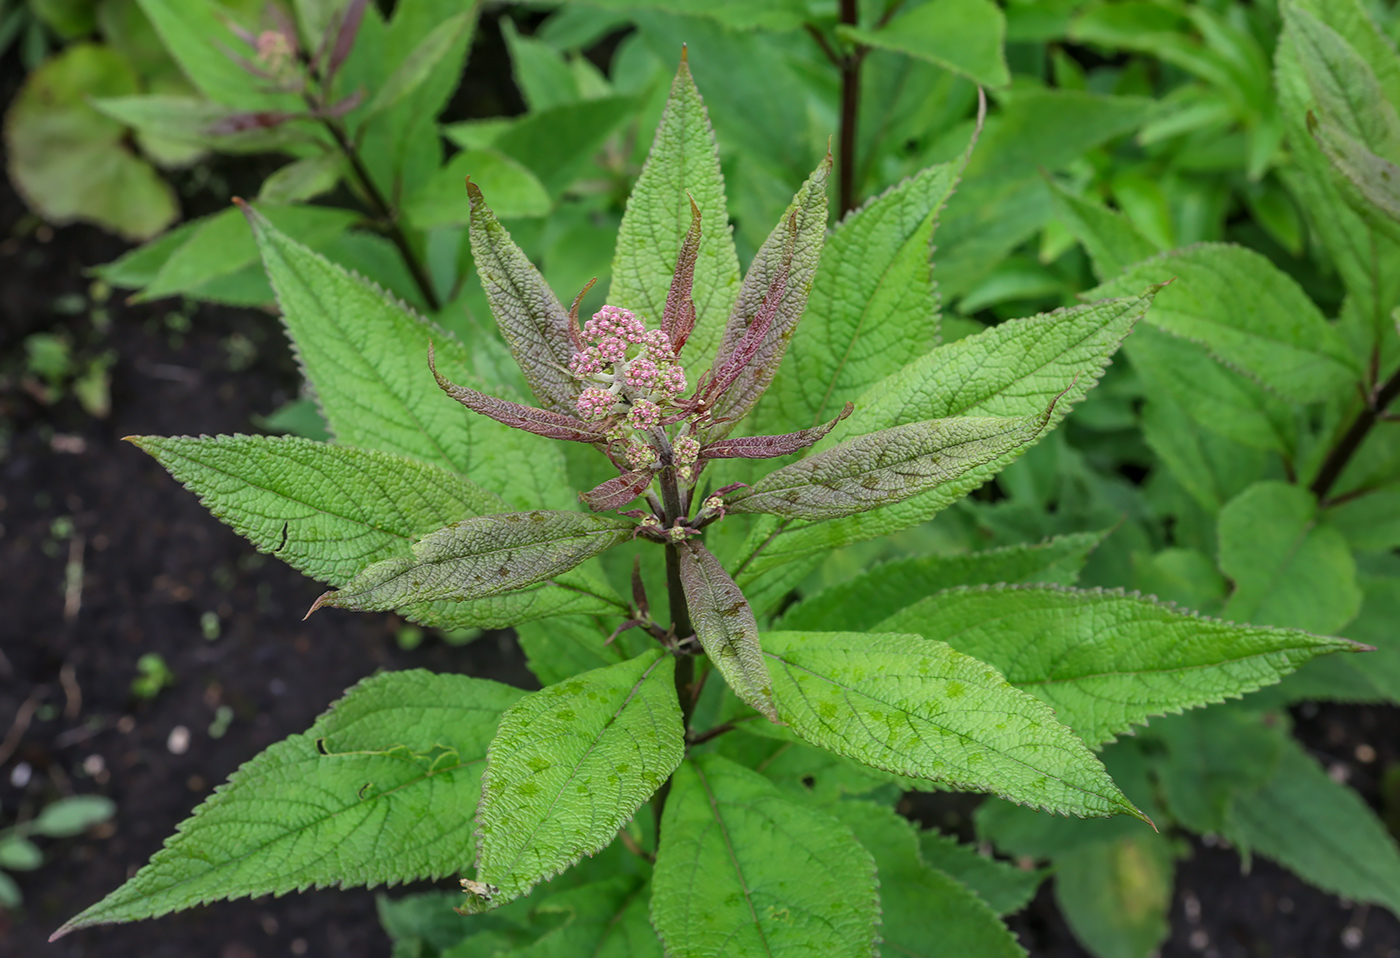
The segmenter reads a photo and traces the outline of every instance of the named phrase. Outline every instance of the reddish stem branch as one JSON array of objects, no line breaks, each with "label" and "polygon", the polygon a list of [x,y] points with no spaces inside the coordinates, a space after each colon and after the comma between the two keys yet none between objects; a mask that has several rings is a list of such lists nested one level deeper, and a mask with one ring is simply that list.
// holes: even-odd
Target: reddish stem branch
[{"label": "reddish stem branch", "polygon": [[1385,414],[1390,404],[1400,397],[1400,370],[1397,370],[1373,395],[1341,438],[1328,454],[1310,488],[1320,501],[1325,500],[1331,489],[1378,420]]}]

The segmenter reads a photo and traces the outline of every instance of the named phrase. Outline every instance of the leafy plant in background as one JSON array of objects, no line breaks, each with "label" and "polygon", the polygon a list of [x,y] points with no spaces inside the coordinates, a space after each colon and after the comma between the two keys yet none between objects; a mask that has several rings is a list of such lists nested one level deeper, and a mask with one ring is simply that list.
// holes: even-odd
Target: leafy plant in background
[{"label": "leafy plant in background", "polygon": [[252,543],[333,586],[312,608],[390,609],[427,627],[516,625],[541,691],[422,670],[378,675],[355,687],[307,732],[280,743],[242,767],[130,882],[59,929],[155,916],[200,902],[331,884],[376,884],[450,875],[476,862],[455,917],[441,895],[385,906],[389,926],[417,928],[429,949],[458,953],[562,951],[689,955],[820,948],[833,954],[914,953],[1020,954],[997,912],[1019,907],[1038,881],[934,832],[923,833],[892,810],[901,788],[969,788],[1066,815],[1119,818],[1127,841],[1156,835],[1093,752],[1153,716],[1190,709],[1270,685],[1317,655],[1361,646],[1296,630],[1227,624],[1119,591],[1027,582],[1069,583],[1102,535],[1076,535],[953,558],[927,554],[876,569],[782,609],[781,598],[833,549],[910,529],[952,505],[1031,447],[1083,400],[1160,287],[1006,323],[941,347],[929,256],[934,224],[968,159],[928,167],[845,218],[827,238],[829,155],[800,188],[740,279],[719,160],[703,104],[683,60],[619,231],[608,303],[581,326],[470,185],[472,253],[498,325],[537,405],[474,377],[466,345],[248,211],[286,326],[336,442],[245,436],[135,440]]},{"label": "leafy plant in background", "polygon": [[111,819],[116,806],[106,797],[91,795],[63,797],[45,806],[35,818],[0,829],[0,908],[16,909],[24,902],[19,887],[6,872],[31,871],[43,866],[44,856],[42,849],[29,839],[33,836],[63,838],[78,835],[90,827]]}]

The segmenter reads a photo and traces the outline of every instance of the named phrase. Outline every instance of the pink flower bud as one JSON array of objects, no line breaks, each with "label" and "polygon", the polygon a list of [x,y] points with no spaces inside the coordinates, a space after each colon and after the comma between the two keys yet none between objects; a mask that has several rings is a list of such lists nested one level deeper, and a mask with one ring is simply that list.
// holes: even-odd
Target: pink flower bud
[{"label": "pink flower bud", "polygon": [[596,348],[604,363],[618,363],[624,361],[626,357],[627,343],[624,339],[616,336],[605,336],[599,342]]},{"label": "pink flower bud", "polygon": [[629,443],[626,455],[627,461],[633,470],[638,470],[648,468],[658,461],[658,453],[648,444],[634,440]]},{"label": "pink flower bud", "polygon": [[585,421],[599,421],[607,418],[611,414],[615,399],[609,390],[597,387],[586,388],[580,395],[576,405],[581,418]]},{"label": "pink flower bud", "polygon": [[673,445],[673,461],[678,464],[689,464],[697,461],[700,450],[700,443],[694,436],[684,435],[677,438]]},{"label": "pink flower bud", "polygon": [[642,341],[646,347],[649,356],[659,362],[674,359],[673,345],[665,333],[660,330],[651,330],[646,332]]},{"label": "pink flower bud", "polygon": [[653,428],[660,422],[661,414],[660,407],[654,403],[647,400],[639,400],[633,405],[626,418],[626,422],[631,428],[642,430]]},{"label": "pink flower bud", "polygon": [[575,353],[569,364],[570,371],[576,376],[583,377],[602,371],[604,364],[601,354],[597,347],[590,347]]},{"label": "pink flower bud", "polygon": [[628,363],[625,378],[627,385],[638,392],[645,392],[651,389],[657,378],[659,370],[657,364],[647,357],[639,357]]},{"label": "pink flower bud", "polygon": [[674,364],[667,364],[660,369],[654,389],[662,393],[668,398],[673,398],[685,391],[687,383],[683,368]]}]

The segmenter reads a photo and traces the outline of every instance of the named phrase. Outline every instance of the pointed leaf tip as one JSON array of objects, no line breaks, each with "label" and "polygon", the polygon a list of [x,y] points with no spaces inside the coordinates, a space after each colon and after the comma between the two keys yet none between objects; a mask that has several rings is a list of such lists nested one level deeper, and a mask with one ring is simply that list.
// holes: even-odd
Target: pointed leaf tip
[{"label": "pointed leaf tip", "polygon": [[336,590],[332,589],[327,591],[318,597],[303,617],[302,621],[306,621],[314,613],[327,604],[334,597]]}]

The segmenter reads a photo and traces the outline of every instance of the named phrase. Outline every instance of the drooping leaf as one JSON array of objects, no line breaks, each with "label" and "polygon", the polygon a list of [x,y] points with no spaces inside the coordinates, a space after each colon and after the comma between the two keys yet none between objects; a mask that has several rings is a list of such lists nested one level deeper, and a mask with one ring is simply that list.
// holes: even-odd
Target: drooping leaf
[{"label": "drooping leaf", "polygon": [[261,551],[272,554],[315,579],[341,586],[371,563],[393,556],[407,556],[412,542],[458,519],[502,510],[501,500],[446,469],[387,453],[325,444],[299,438],[233,435],[213,437],[137,437],[132,440],[200,498],[202,504]]},{"label": "drooping leaf", "polygon": [[481,910],[512,899],[614,841],[617,832],[671,774],[684,757],[684,731],[674,683],[674,657],[655,648],[630,661],[590,671],[526,696],[506,712],[489,750],[478,815],[477,881],[499,888],[487,902],[468,897],[468,909]]},{"label": "drooping leaf", "polygon": [[879,919],[875,862],[847,827],[821,811],[792,802],[761,776],[717,755],[703,755],[684,762],[675,775],[663,815],[650,914],[668,955],[678,958],[699,958],[703,955],[742,955],[820,953],[837,958],[865,958],[873,953]]},{"label": "drooping leaf", "polygon": [[572,504],[561,452],[556,445],[461,410],[441,393],[427,364],[428,343],[435,345],[439,369],[455,382],[470,382],[471,357],[462,342],[415,315],[382,291],[288,238],[253,211],[254,233],[301,365],[333,436],[340,443],[404,455],[457,471],[517,507]]},{"label": "drooping leaf", "polygon": [[907,634],[768,632],[762,636],[780,719],[809,742],[897,774],[934,780],[965,789],[990,791],[1032,806],[1066,814],[1095,817],[1122,814],[1143,816],[1113,783],[1091,751],[1057,720],[1048,706],[1009,684],[992,666],[954,650],[945,643]]},{"label": "drooping leaf", "polygon": [[928,167],[843,218],[824,245],[800,334],[791,341],[776,379],[756,411],[761,431],[776,431],[820,422],[829,412],[897,370],[905,355],[930,351],[938,341],[938,306],[931,261],[933,236],[939,212],[956,185],[963,163],[951,162]]},{"label": "drooping leaf", "polygon": [[871,628],[894,612],[937,592],[959,586],[1007,583],[1048,582],[1063,585],[1072,584],[1090,552],[1104,539],[1106,533],[1078,533],[1051,538],[1038,544],[1014,546],[957,556],[931,555],[885,561],[846,581],[831,585],[793,605],[774,623],[781,630],[824,630],[857,631]]},{"label": "drooping leaf", "polygon": [[1002,669],[1008,682],[1052,704],[1057,718],[1089,744],[1099,746],[1152,716],[1217,702],[1272,684],[1310,659],[1329,652],[1357,650],[1356,642],[1290,630],[1244,626],[1208,619],[1123,592],[1035,586],[991,586],[949,590],[911,605],[875,626],[882,631],[909,631],[945,641],[959,651]]},{"label": "drooping leaf", "polygon": [[1355,361],[1342,339],[1300,287],[1259,253],[1230,244],[1199,244],[1136,265],[1085,296],[1125,295],[1149,283],[1178,279],[1158,293],[1146,320],[1165,331],[1205,345],[1218,359],[1249,374],[1284,397],[1297,402],[1321,401],[1360,376]]},{"label": "drooping leaf", "polygon": [[472,856],[473,838],[467,810],[476,802],[488,744],[502,712],[525,693],[488,680],[414,670],[377,675],[354,687],[306,732],[277,743],[240,768],[193,815],[139,873],[116,891],[65,924],[57,934],[90,925],[147,918],[205,902],[332,885],[374,885],[450,875]]},{"label": "drooping leaf", "polygon": [[975,848],[934,830],[926,830],[920,836],[920,850],[923,861],[931,867],[951,876],[971,889],[999,915],[1009,914],[1019,910],[1029,903],[1048,872],[1044,869],[1024,870],[1011,864],[982,854]]},{"label": "drooping leaf", "polygon": [[1143,830],[1106,842],[1088,843],[1055,857],[1055,894],[1062,913],[1078,940],[1094,954],[1119,958],[1150,958],[1169,933],[1168,913],[1171,905],[1174,874],[1171,841],[1164,836]]},{"label": "drooping leaf", "polygon": [[538,271],[496,219],[476,184],[466,183],[472,206],[470,234],[473,256],[498,326],[531,389],[544,407],[561,414],[576,416],[575,402],[581,389],[567,368],[576,348],[571,337],[572,325],[568,313]]},{"label": "drooping leaf", "polygon": [[880,885],[881,939],[881,958],[937,957],[953,954],[1016,958],[1027,954],[989,905],[965,885],[921,860],[917,827],[893,810],[867,801],[843,801],[830,806],[831,813],[850,828],[865,849],[875,858]]},{"label": "drooping leaf", "polygon": [[513,592],[469,600],[443,599],[409,603],[395,610],[403,617],[424,626],[449,630],[474,628],[481,629],[505,629],[542,619],[568,615],[627,615],[628,607],[612,589],[583,567]]},{"label": "drooping leaf", "polygon": [[1321,633],[1337,632],[1358,613],[1362,597],[1356,578],[1356,564],[1343,536],[1321,518],[1315,498],[1304,488],[1278,481],[1255,483],[1223,507],[1218,518],[1219,561],[1221,569],[1236,585],[1223,614],[1234,620],[1298,627]]},{"label": "drooping leaf", "polygon": [[473,517],[449,524],[413,543],[411,556],[391,558],[372,564],[339,589],[324,594],[313,606],[375,611],[396,609],[436,600],[464,601],[504,594],[556,577],[604,550],[631,538],[635,524],[577,512],[536,511]]},{"label": "drooping leaf", "polygon": [[692,222],[692,200],[705,220],[693,276],[693,297],[697,319],[684,364],[692,383],[709,364],[739,284],[738,260],[731,235],[717,148],[706,111],[686,61],[681,59],[651,150],[630,196],[618,235],[608,302],[633,310],[651,325],[658,325],[665,314],[667,295],[680,252]]},{"label": "drooping leaf", "polygon": [[849,439],[834,447],[777,470],[725,499],[729,511],[737,513],[767,513],[790,519],[818,520],[835,519],[898,503],[937,488],[1035,439],[1048,423],[1051,409],[1041,415],[1021,418],[997,417],[961,417],[912,423]]},{"label": "drooping leaf", "polygon": [[[1058,423],[1095,383],[1123,339],[1151,302],[1152,289],[1143,296],[1107,301],[1008,322],[947,345],[914,360],[873,387],[856,400],[857,414],[835,431],[872,431],[929,419],[963,416],[1027,417],[1042,413],[1054,403],[1047,429]],[[791,522],[775,532],[751,539],[731,567],[743,568],[736,580],[746,589],[764,573],[794,559],[820,554],[850,543],[885,535],[925,520],[987,480],[1010,461],[1023,444],[1000,459],[976,467],[957,480],[902,503],[842,519],[819,523]]]},{"label": "drooping leaf", "polygon": [[1394,912],[1400,912],[1400,850],[1380,820],[1355,791],[1331,779],[1291,738],[1284,738],[1274,777],[1259,791],[1237,797],[1231,817],[1239,840],[1252,850],[1277,861],[1322,889],[1359,901],[1380,904]]},{"label": "drooping leaf", "polygon": [[[751,324],[766,310],[776,310],[753,355],[734,382],[714,405],[710,438],[722,438],[750,411],[775,377],[789,343],[804,312],[825,239],[827,223],[826,186],[833,164],[830,152],[800,188],[753,259],[739,289],[715,355],[714,369],[719,370],[744,347]],[[779,277],[784,278],[778,304],[767,302]]]},{"label": "drooping leaf", "polygon": [[132,240],[147,240],[179,218],[179,208],[175,194],[147,161],[137,156],[122,142],[126,132],[119,123],[97,112],[87,101],[92,96],[115,96],[135,92],[138,79],[125,59],[108,47],[92,43],[75,44],[31,73],[5,115],[5,142],[10,178],[31,208],[49,222],[62,224],[85,219]]},{"label": "drooping leaf", "polygon": [[895,51],[930,61],[946,69],[965,75],[978,84],[994,87],[1005,86],[1010,80],[1003,49],[1006,31],[1006,19],[1000,8],[990,0],[933,0],[895,18],[877,30],[845,25],[838,27],[838,35],[853,42]]},{"label": "drooping leaf", "polygon": [[771,682],[761,648],[754,614],[742,592],[716,558],[700,543],[692,541],[678,543],[679,573],[691,619],[698,639],[712,663],[721,673],[730,687],[744,702],[776,721]]}]

